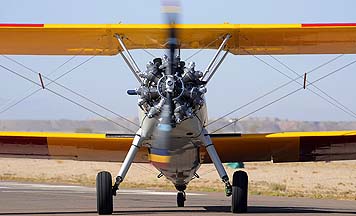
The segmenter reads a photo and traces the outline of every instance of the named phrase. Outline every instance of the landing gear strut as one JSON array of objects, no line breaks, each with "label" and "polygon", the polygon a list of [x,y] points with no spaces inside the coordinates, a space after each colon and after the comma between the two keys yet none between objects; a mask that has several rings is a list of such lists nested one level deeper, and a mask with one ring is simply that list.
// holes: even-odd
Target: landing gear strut
[{"label": "landing gear strut", "polygon": [[114,185],[112,183],[112,178],[110,173],[105,171],[98,173],[96,181],[97,199],[97,210],[99,215],[112,214],[113,210],[113,196],[116,196],[117,191],[119,188],[120,184],[124,179],[135,157],[145,138],[142,133],[142,129],[139,129],[134,138],[131,146],[127,155],[126,156],[124,161],[116,178]]},{"label": "landing gear strut", "polygon": [[232,202],[231,211],[234,213],[243,213],[247,212],[247,206],[248,186],[248,177],[246,172],[242,171],[236,171],[233,176],[232,195]]},{"label": "landing gear strut", "polygon": [[221,161],[218,155],[210,137],[210,136],[205,128],[204,128],[200,138],[202,141],[209,155],[209,156],[213,163],[222,181],[225,185],[225,195],[227,196],[231,196],[232,194],[232,187],[229,181],[229,178]]}]

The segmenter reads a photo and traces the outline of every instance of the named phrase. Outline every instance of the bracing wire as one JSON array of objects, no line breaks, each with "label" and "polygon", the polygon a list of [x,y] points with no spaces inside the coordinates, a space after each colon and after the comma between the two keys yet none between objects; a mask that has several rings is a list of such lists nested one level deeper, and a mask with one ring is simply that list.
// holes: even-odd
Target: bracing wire
[{"label": "bracing wire", "polygon": [[[342,111],[347,114],[354,118],[356,118],[356,113],[355,113],[350,109],[344,105],[336,99],[315,85],[313,83],[311,86],[318,90],[319,91],[327,97],[328,98],[326,98],[315,91],[309,88],[307,90],[311,92],[324,100],[330,104],[334,106]],[[289,67],[289,66],[282,62],[277,58],[271,55],[268,55],[280,64],[286,68],[291,71],[299,77],[301,75],[294,70]],[[293,80],[293,78],[284,73],[279,70],[277,71],[282,74],[291,80]],[[304,85],[296,80],[294,82],[298,83],[298,84],[302,86]],[[307,79],[307,83],[311,83],[308,81]],[[331,99],[332,101],[328,100]]]},{"label": "bracing wire", "polygon": [[[44,89],[66,100],[82,108],[107,120],[118,126],[123,128],[133,133],[136,132],[119,123],[110,119],[103,115],[83,105],[82,105],[75,101],[69,98],[46,87]],[[40,87],[42,85],[24,76],[19,73],[4,66],[0,64],[0,67],[11,73],[20,77]]]},{"label": "bracing wire", "polygon": [[[143,51],[150,56],[154,58],[157,57],[155,55],[146,49],[142,48]],[[130,39],[131,38],[125,37],[125,39],[126,39],[132,43],[132,44],[137,45],[139,45]]]},{"label": "bracing wire", "polygon": [[[301,87],[297,89],[282,96],[277,99],[270,102],[270,103],[263,105],[265,106],[260,107],[249,113],[235,120],[230,122],[219,128],[213,131],[212,133],[216,133],[216,132],[221,130],[253,114],[275,103],[297,92],[305,88]],[[356,63],[356,60],[353,61],[337,69],[332,71],[325,75],[317,79],[312,82],[305,84],[308,86],[320,81],[330,76],[331,75],[336,73]]]},{"label": "bracing wire", "polygon": [[[333,97],[329,94],[317,86],[313,84],[312,85],[313,87],[329,98],[339,105],[345,109],[343,111],[347,110],[348,112],[352,113],[355,118],[356,114],[356,113],[347,107],[335,98]],[[281,61],[281,60],[274,56],[270,55],[269,56],[275,60],[290,71],[297,75],[297,76],[301,76],[297,72],[287,65]],[[343,56],[345,54],[343,54],[339,56]],[[308,79],[306,82],[309,83]]]},{"label": "bracing wire", "polygon": [[[53,80],[46,76],[43,75],[41,76],[50,81],[46,86],[47,86],[53,83],[76,95],[83,99],[88,101],[93,104],[117,116],[118,117],[123,119],[138,127],[138,125],[134,122],[115,112],[103,106],[89,98],[57,82],[57,80],[61,78],[65,75],[82,65],[88,62],[96,56],[92,56],[92,57],[83,62],[62,75]],[[15,106],[24,100],[25,100],[36,93],[42,89],[39,89],[32,92],[28,95],[24,97],[20,100],[11,106],[7,108],[4,110],[0,111],[0,113],[2,113],[6,111]],[[27,69],[37,75],[39,73],[34,70],[19,62],[9,57],[6,57],[6,58],[23,67]]]},{"label": "bracing wire", "polygon": [[[23,97],[15,103],[0,111],[0,114],[5,112],[18,104],[22,102],[33,95],[40,91],[42,88],[35,90],[29,94]],[[89,58],[82,62],[78,65],[67,71],[55,79],[53,80],[55,81],[59,80],[61,78],[70,73],[81,66],[93,59],[96,56],[93,56]],[[26,66],[21,64],[21,63],[14,60],[14,62],[37,74],[38,73],[34,71],[30,68],[26,67]],[[53,82],[51,82],[47,84],[47,86],[51,84]],[[36,84],[37,86],[37,83]]]},{"label": "bracing wire", "polygon": [[192,58],[196,55],[198,54],[205,49],[209,47],[214,43],[220,39],[221,39],[225,36],[223,35],[220,36],[214,40],[212,41],[208,44],[202,48],[201,48],[185,59],[184,61],[187,61]]},{"label": "bracing wire", "polygon": [[[227,113],[213,121],[212,121],[206,126],[209,126],[232,114],[240,110],[249,105],[254,103],[267,96],[285,87],[299,79],[303,77],[303,75],[301,75],[279,86],[260,96],[237,108]],[[307,72],[307,74],[310,74],[323,67],[335,61],[344,55],[340,55],[336,57],[331,59],[324,63],[319,65],[312,69]]]},{"label": "bracing wire", "polygon": [[[307,90],[313,93],[330,104],[334,106],[347,114],[354,118],[356,118],[356,115],[351,113],[333,102],[322,96],[318,93],[313,90],[308,88]],[[278,69],[261,58],[255,55],[251,54],[254,57],[274,70],[278,72],[284,76],[290,79],[291,80],[293,80],[294,79],[282,71]],[[294,80],[294,82],[302,86],[304,85],[296,80]],[[298,72],[297,75],[299,76]],[[250,54],[247,50],[246,52],[248,52]]]},{"label": "bracing wire", "polygon": [[[22,98],[20,97],[14,97],[0,107],[0,111],[1,110],[11,104],[15,102],[16,105],[22,102]],[[61,68],[67,64],[80,54],[80,53],[77,55],[75,55],[70,58],[56,68],[50,72],[47,76],[51,76],[53,74]],[[31,69],[29,68],[28,68],[24,65],[23,65],[19,62],[14,59],[9,57],[5,55],[2,55],[2,57],[19,65],[24,67],[29,70]],[[25,91],[26,96],[25,97],[26,99],[30,97],[34,94],[33,92],[28,95],[26,94],[36,86],[32,86]],[[12,107],[13,106],[9,107],[12,108]],[[2,113],[1,111],[0,113]]]}]

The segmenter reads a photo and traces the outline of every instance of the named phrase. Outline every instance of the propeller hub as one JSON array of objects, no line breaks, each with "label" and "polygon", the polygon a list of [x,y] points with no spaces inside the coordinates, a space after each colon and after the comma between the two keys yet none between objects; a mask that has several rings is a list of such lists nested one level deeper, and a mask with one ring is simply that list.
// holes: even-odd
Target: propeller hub
[{"label": "propeller hub", "polygon": [[168,98],[168,94],[172,95],[171,96],[171,99],[176,99],[182,96],[184,89],[184,84],[181,78],[177,76],[170,75],[166,75],[159,79],[157,86],[157,90],[160,96],[166,98]]}]

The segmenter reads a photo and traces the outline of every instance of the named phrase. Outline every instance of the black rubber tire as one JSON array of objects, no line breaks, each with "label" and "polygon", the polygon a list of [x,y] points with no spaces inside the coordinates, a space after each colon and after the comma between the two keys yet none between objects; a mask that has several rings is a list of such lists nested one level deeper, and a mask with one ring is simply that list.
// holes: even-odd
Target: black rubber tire
[{"label": "black rubber tire", "polygon": [[246,172],[242,171],[236,171],[233,176],[232,195],[232,202],[231,211],[234,213],[243,213],[247,212],[247,207],[248,187],[248,177]]},{"label": "black rubber tire", "polygon": [[97,174],[96,181],[97,202],[97,211],[99,215],[109,215],[113,213],[113,204],[112,183],[112,178],[110,173],[106,171],[102,171]]},{"label": "black rubber tire", "polygon": [[178,192],[177,195],[177,207],[184,207],[185,197],[185,196],[184,192]]}]

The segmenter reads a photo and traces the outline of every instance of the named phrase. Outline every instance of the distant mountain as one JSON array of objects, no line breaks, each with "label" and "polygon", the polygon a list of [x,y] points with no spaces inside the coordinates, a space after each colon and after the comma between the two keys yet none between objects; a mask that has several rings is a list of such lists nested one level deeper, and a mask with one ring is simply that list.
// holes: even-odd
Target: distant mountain
[{"label": "distant mountain", "polygon": [[[303,121],[283,120],[276,118],[250,118],[234,123],[229,119],[223,119],[218,121],[213,124],[208,126],[208,131],[213,131],[226,125],[231,124],[218,131],[220,133],[231,133],[235,132],[240,133],[272,132],[289,131],[322,131],[345,130],[356,130],[356,121],[345,122],[329,121],[324,121],[320,122],[316,121]],[[126,130],[108,121],[102,120],[0,120],[0,131],[44,131],[65,132],[108,133],[131,133]],[[123,120],[115,119],[113,120],[135,131],[138,127]],[[129,119],[138,124],[138,119]]]},{"label": "distant mountain", "polygon": [[229,120],[224,119],[215,123],[208,127],[210,131],[213,131],[224,126],[229,123],[230,125],[219,131],[226,132],[256,133],[257,132],[261,133],[266,132],[296,131],[323,131],[346,130],[356,130],[356,121],[345,122],[341,121],[306,121],[284,120],[276,118],[250,118],[234,123],[230,123]]}]

